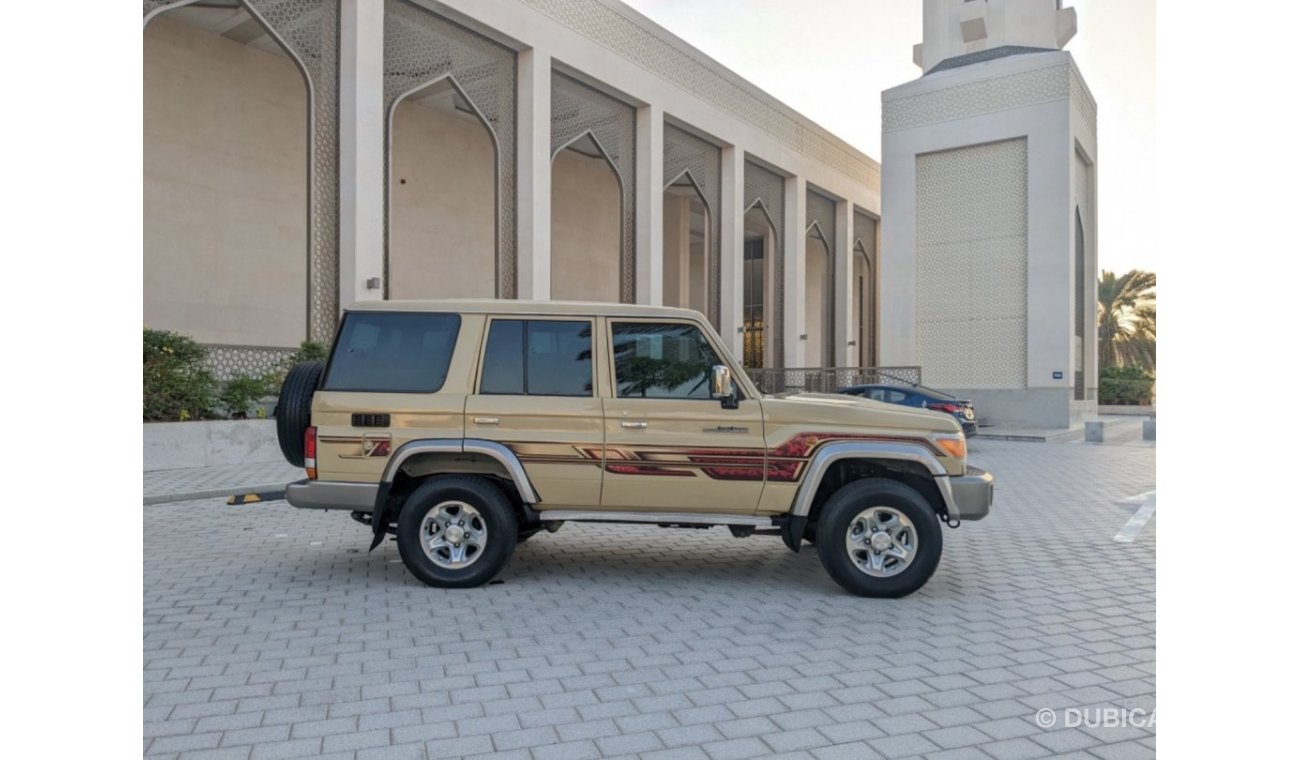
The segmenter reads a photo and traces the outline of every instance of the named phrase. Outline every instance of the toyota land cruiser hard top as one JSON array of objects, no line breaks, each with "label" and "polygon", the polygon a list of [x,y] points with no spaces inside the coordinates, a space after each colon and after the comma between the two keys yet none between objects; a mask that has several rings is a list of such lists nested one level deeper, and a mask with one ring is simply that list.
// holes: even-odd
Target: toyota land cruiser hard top
[{"label": "toyota land cruiser hard top", "polygon": [[642,523],[667,527],[727,526],[735,536],[776,535],[796,553],[805,541],[814,544],[825,570],[846,590],[862,596],[898,597],[922,587],[937,567],[942,549],[942,525],[985,518],[991,509],[993,476],[966,465],[966,440],[952,416],[842,395],[760,393],[701,314],[690,310],[622,304],[466,300],[360,302],[346,310],[328,361],[299,364],[285,377],[276,418],[280,444],[289,462],[306,468],[306,479],[287,485],[286,498],[294,507],[343,510],[373,529],[372,549],[392,533],[408,570],[429,586],[470,587],[484,584],[502,571],[518,542],[567,522]]}]

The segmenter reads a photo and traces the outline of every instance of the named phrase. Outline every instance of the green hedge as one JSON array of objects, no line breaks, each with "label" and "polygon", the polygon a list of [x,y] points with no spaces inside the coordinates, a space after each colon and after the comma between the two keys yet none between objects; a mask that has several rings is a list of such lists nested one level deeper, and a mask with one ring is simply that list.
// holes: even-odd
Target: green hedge
[{"label": "green hedge", "polygon": [[145,421],[202,419],[214,417],[218,383],[204,364],[208,350],[190,338],[171,331],[145,329],[143,336],[143,417]]},{"label": "green hedge", "polygon": [[190,338],[175,332],[144,328],[144,347],[143,420],[148,421],[177,421],[201,419],[259,417],[265,416],[260,401],[277,394],[288,369],[303,361],[322,360],[328,355],[327,345],[307,340],[274,371],[261,377],[237,376],[223,383],[216,380],[206,365],[207,349]]},{"label": "green hedge", "polygon": [[1099,377],[1099,405],[1151,405],[1155,377],[1137,366],[1112,366],[1101,370]]}]

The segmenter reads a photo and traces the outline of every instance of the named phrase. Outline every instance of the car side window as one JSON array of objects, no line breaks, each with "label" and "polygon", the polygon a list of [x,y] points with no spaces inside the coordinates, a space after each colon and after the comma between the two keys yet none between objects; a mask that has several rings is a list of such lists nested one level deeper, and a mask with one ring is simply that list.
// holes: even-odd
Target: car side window
[{"label": "car side window", "polygon": [[893,390],[889,390],[886,397],[887,402],[897,404],[904,404],[909,396],[904,392]]},{"label": "car side window", "polygon": [[885,397],[883,389],[875,388],[867,390],[866,397],[872,400],[885,401]]},{"label": "car side window", "polygon": [[612,322],[613,356],[618,398],[633,398],[710,399],[710,368],[722,362],[701,330],[694,325],[682,323]]},{"label": "car side window", "polygon": [[479,393],[492,395],[591,396],[593,392],[592,363],[592,323],[587,321],[553,320],[492,320],[484,354]]}]

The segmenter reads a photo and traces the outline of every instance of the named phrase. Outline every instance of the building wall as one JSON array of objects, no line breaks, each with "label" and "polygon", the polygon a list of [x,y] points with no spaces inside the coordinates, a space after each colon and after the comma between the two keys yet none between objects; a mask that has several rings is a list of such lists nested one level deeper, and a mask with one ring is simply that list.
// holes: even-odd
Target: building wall
[{"label": "building wall", "polygon": [[290,60],[231,41],[163,15],[144,29],[143,191],[144,321],[148,327],[180,331],[204,343],[295,346],[307,336],[307,91],[301,74]]},{"label": "building wall", "polygon": [[392,121],[392,159],[389,236],[389,287],[392,298],[494,297],[495,293],[495,157],[490,136],[484,127],[474,119],[404,101],[396,107]]},{"label": "building wall", "polygon": [[[576,0],[560,3],[525,0],[417,0],[397,5],[370,0],[359,4],[292,4],[264,20],[305,59],[315,85],[312,166],[306,166],[306,92],[294,77],[301,119],[286,118],[295,102],[290,96],[258,95],[276,114],[256,119],[297,133],[297,141],[262,149],[272,132],[223,132],[217,170],[233,166],[251,149],[271,156],[254,167],[267,171],[300,150],[300,163],[271,197],[204,229],[186,222],[169,228],[174,238],[201,237],[201,243],[160,251],[153,228],[145,261],[165,260],[150,268],[146,312],[154,323],[170,293],[200,285],[203,292],[172,298],[171,306],[192,318],[166,320],[208,342],[293,345],[305,335],[284,325],[306,324],[309,303],[314,336],[328,336],[336,309],[366,299],[475,292],[491,262],[471,257],[487,243],[484,221],[494,205],[506,210],[497,217],[499,286],[522,297],[614,300],[623,286],[644,303],[662,303],[664,278],[663,197],[666,126],[670,124],[717,148],[718,178],[706,188],[718,240],[686,257],[690,299],[717,291],[721,332],[738,345],[744,208],[757,199],[777,210],[781,277],[766,277],[768,325],[783,323],[781,357],[769,346],[771,364],[804,365],[805,273],[803,230],[807,189],[812,188],[837,204],[879,214],[879,164],[617,0]],[[396,116],[395,132],[384,135],[386,99],[424,76],[439,76],[447,66],[477,104],[495,103],[485,117],[516,132],[505,144],[519,157],[494,204],[477,187],[483,150],[408,108]],[[616,151],[635,206],[619,215],[618,185],[606,168],[568,154],[552,162],[553,137],[574,115],[551,97],[557,71],[623,103],[617,129],[636,134]],[[271,39],[249,35],[246,17],[207,7],[150,21],[147,47],[165,26],[192,22],[214,30],[183,27],[187,35],[246,59],[260,56],[291,73],[291,61],[258,53]],[[261,224],[277,234],[286,226],[262,219],[275,204],[299,207],[312,224],[299,227],[296,287],[265,271],[288,245],[228,245],[220,239]],[[210,76],[219,68],[200,61],[153,63],[145,84],[151,98],[170,101],[160,110],[203,115],[222,103],[221,94],[157,85],[156,79],[193,67]],[[487,76],[466,29],[515,50],[515,77]],[[835,333],[848,328],[841,295],[850,274],[837,248]],[[265,76],[248,68],[228,79],[246,93],[266,87]],[[201,197],[172,202],[175,217],[209,212]],[[457,143],[456,152],[443,152],[428,139],[435,134]],[[271,353],[245,351],[238,362],[262,361]],[[155,188],[148,192],[165,204],[179,195]],[[720,267],[721,282],[706,285],[704,272]],[[460,251],[427,250],[431,238]],[[445,175],[439,186],[419,184],[433,173]],[[145,225],[169,232],[150,211]],[[624,260],[635,268],[619,273],[620,233]],[[308,209],[305,176],[316,178]],[[307,272],[308,239],[318,259]],[[752,168],[763,167],[764,179],[749,183]],[[214,171],[192,171],[207,183]]]},{"label": "building wall", "polygon": [[923,369],[925,382],[931,386],[991,389],[1024,388],[1026,383],[1027,236],[1027,140],[1022,138],[920,155],[916,159],[916,257],[917,279],[916,310],[917,359]]},{"label": "building wall", "polygon": [[604,160],[587,157],[572,150],[563,150],[554,159],[552,171],[551,297],[556,300],[604,301],[617,302],[619,298],[620,193],[617,177]]}]

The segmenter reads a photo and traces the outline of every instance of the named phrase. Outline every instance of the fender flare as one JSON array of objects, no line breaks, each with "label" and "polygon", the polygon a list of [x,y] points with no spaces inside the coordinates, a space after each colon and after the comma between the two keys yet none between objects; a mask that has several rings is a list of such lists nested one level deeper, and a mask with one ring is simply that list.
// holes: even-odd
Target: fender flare
[{"label": "fender flare", "polygon": [[807,524],[813,500],[825,474],[834,463],[847,459],[908,461],[922,465],[930,474],[943,501],[946,514],[953,519],[960,519],[960,513],[953,496],[947,471],[935,455],[925,447],[916,443],[842,441],[827,444],[814,455],[798,488],[789,514],[790,518],[784,538],[788,547],[797,552]]},{"label": "fender flare", "polygon": [[381,543],[387,529],[387,520],[384,514],[393,483],[403,464],[412,457],[428,453],[469,453],[487,456],[501,463],[512,481],[526,508],[541,502],[522,464],[512,450],[498,442],[481,439],[440,438],[436,439],[417,439],[405,443],[392,454],[382,476],[372,512],[372,527],[374,536],[370,549],[372,550]]}]

